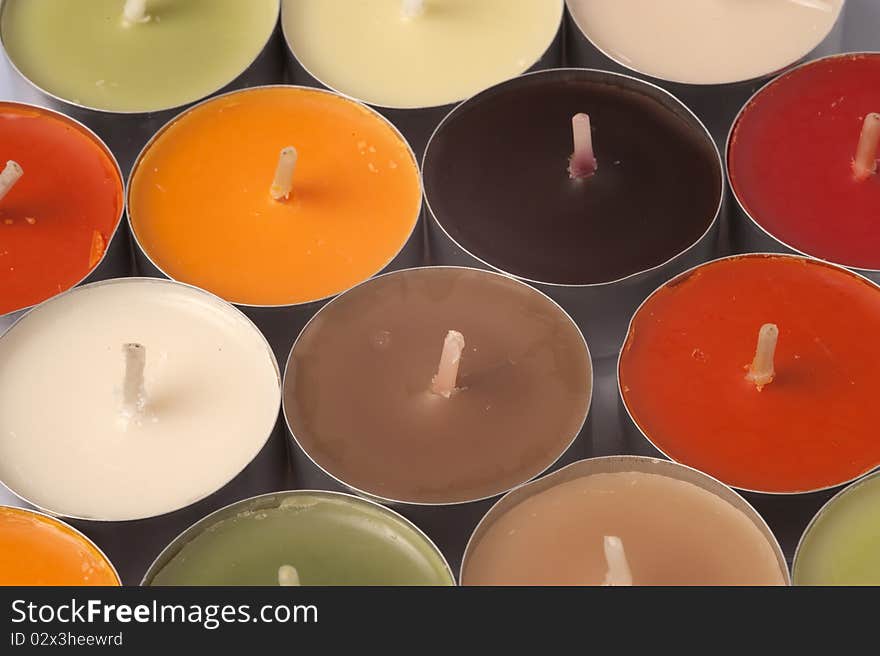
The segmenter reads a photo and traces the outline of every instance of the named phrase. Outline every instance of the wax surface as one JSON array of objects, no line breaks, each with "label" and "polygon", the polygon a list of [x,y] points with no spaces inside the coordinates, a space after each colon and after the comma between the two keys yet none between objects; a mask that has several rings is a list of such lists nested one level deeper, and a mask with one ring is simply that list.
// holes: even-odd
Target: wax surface
[{"label": "wax surface", "polygon": [[[371,281],[329,304],[307,327],[293,350],[284,383],[285,410],[292,431],[306,451],[329,472],[358,489],[390,499],[434,503],[468,501],[500,493],[539,474],[562,454],[584,421],[590,401],[591,366],[582,336],[564,313],[544,297],[521,284],[495,274],[459,269],[424,269],[393,274]],[[428,391],[439,362],[446,331],[461,331],[466,343],[459,371],[458,391],[448,400]]]},{"label": "wax surface", "polygon": [[[706,472],[735,487],[766,492],[800,492],[838,485],[865,473],[880,464],[880,443],[877,439],[880,409],[875,401],[880,346],[872,337],[880,328],[880,289],[854,274],[804,258],[749,256],[709,263],[687,277],[679,277],[650,297],[635,317],[620,360],[619,373],[624,400],[636,422],[657,447],[673,459]],[[758,331],[768,321],[779,327],[775,380],[760,391],[744,375],[755,354]]]},{"label": "wax surface", "polygon": [[64,586],[119,586],[119,581],[112,567],[101,553],[80,534],[61,522],[39,514],[15,508],[0,507],[0,586],[19,586],[53,585]]},{"label": "wax surface", "polygon": [[[413,230],[421,204],[419,172],[408,146],[386,122],[360,105],[330,93],[285,87],[251,90],[225,96],[194,109],[175,121],[152,145],[133,174],[129,202],[132,225],[139,242],[157,265],[173,278],[205,288],[232,302],[259,305],[295,304],[320,299],[343,291],[379,272],[395,257]],[[291,144],[299,153],[290,200],[276,202],[269,193],[281,149]]]},{"label": "wax surface", "polygon": [[[462,247],[496,268],[534,281],[565,284],[589,284],[613,281],[664,263],[696,242],[706,231],[717,213],[721,191],[721,173],[715,148],[705,132],[648,97],[613,85],[591,81],[586,73],[571,72],[566,80],[541,73],[517,80],[468,102],[443,124],[427,150],[424,167],[426,198],[440,223]],[[581,111],[590,114],[599,168],[596,175],[586,180],[572,180],[567,171],[572,148],[572,117]]]},{"label": "wax surface", "polygon": [[108,111],[143,112],[168,108],[195,101],[216,91],[235,79],[257,57],[277,24],[279,0],[148,0],[146,9],[152,20],[146,23],[125,26],[122,19],[124,0],[7,0],[3,8],[2,32],[3,42],[11,59],[24,75],[46,91],[74,103]]},{"label": "wax surface", "polygon": [[78,283],[93,269],[103,255],[103,248],[96,250],[92,247],[97,235],[99,244],[107,245],[120,219],[123,202],[123,184],[116,165],[103,146],[90,133],[73,122],[39,108],[0,102],[0,142],[2,146],[0,169],[11,159],[22,165],[24,175],[0,202],[0,315],[36,304]]},{"label": "wax surface", "polygon": [[[275,364],[263,338],[239,312],[201,291],[160,280],[125,280],[78,289],[32,311],[0,340],[0,481],[36,505],[69,516],[121,520],[151,516],[180,508],[210,494],[228,482],[257,455],[276,423],[280,392]],[[143,417],[126,421],[122,415],[121,391],[124,371],[123,343],[141,342],[146,350],[145,384],[148,402]]]},{"label": "wax surface", "polygon": [[694,84],[713,84],[743,81],[775,72],[802,58],[825,38],[831,30],[843,5],[843,0],[821,0],[822,8],[809,7],[795,0],[568,0],[568,5],[580,28],[600,49],[631,68],[658,78]]},{"label": "wax surface", "polygon": [[875,476],[855,484],[834,500],[812,526],[802,542],[793,570],[793,577],[795,585],[880,585],[880,476]]},{"label": "wax surface", "polygon": [[777,80],[752,101],[737,123],[728,157],[732,186],[749,214],[771,234],[799,251],[847,266],[880,270],[880,174],[859,183],[854,179],[852,165],[865,116],[871,112],[880,112],[880,55],[858,55],[824,60],[801,68]]},{"label": "wax surface", "polygon": [[282,20],[289,45],[299,60],[311,74],[338,91],[372,104],[402,108],[437,106],[460,101],[495,83],[518,75],[534,65],[549,47],[559,28],[563,6],[560,0],[426,0],[424,13],[412,19],[403,18],[403,0],[284,0]]},{"label": "wax surface", "polygon": [[499,517],[470,551],[462,577],[463,585],[602,585],[608,568],[603,548],[604,536],[620,537],[636,585],[780,585],[785,583],[773,548],[751,519],[718,496],[695,485],[656,474],[625,472],[596,474],[564,482],[523,501]]},{"label": "wax surface", "polygon": [[227,585],[278,586],[278,570],[283,564],[295,567],[303,586],[449,585],[453,583],[447,568],[435,548],[410,525],[383,509],[359,500],[316,493],[302,493],[292,495],[268,507],[245,510],[232,517],[218,521],[187,544],[153,577],[152,585]]}]

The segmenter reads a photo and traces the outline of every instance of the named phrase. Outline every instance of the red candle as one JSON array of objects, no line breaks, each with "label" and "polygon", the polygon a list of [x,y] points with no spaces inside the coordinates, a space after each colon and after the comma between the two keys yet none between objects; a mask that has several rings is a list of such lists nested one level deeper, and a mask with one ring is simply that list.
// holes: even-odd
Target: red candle
[{"label": "red candle", "polygon": [[74,121],[46,109],[7,102],[0,103],[0,169],[19,170],[13,182],[1,186],[8,189],[0,200],[0,315],[31,306],[72,287],[84,279],[100,261],[121,217],[123,186],[120,172],[113,157],[97,137]]},{"label": "red candle", "polygon": [[832,487],[861,476],[880,465],[880,404],[876,403],[880,349],[880,286],[844,269],[804,257],[753,255],[717,260],[687,272],[658,289],[635,315],[619,363],[620,392],[634,422],[656,447],[675,460],[706,472],[735,487],[762,492],[795,493]]},{"label": "red candle", "polygon": [[798,251],[856,269],[880,270],[880,174],[858,174],[854,169],[857,152],[876,165],[877,148],[869,133],[864,136],[867,116],[880,111],[880,54],[839,55],[813,62],[796,69],[765,87],[744,109],[733,129],[728,152],[728,167],[732,189],[748,214],[769,234]]}]

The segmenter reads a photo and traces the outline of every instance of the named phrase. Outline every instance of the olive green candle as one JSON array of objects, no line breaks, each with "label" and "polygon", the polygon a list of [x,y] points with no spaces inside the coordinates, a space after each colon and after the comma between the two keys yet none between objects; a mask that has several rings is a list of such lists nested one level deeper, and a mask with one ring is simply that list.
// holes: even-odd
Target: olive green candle
[{"label": "olive green candle", "polygon": [[162,553],[144,579],[144,584],[170,586],[273,586],[289,582],[291,567],[303,586],[454,585],[454,580],[447,564],[435,546],[415,527],[399,515],[375,503],[345,494],[307,491],[272,494],[246,500],[220,510],[200,521],[183,534]]}]

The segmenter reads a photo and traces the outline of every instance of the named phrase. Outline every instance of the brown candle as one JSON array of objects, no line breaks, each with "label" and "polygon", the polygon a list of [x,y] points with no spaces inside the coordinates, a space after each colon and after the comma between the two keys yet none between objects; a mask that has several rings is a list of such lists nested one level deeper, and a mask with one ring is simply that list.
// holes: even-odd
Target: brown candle
[{"label": "brown candle", "polygon": [[390,500],[433,504],[471,501],[503,493],[543,472],[563,454],[582,428],[591,399],[592,369],[584,339],[570,318],[546,296],[519,282],[494,273],[458,268],[430,268],[391,273],[363,284],[329,303],[304,330],[291,352],[284,383],[285,415],[298,444],[325,471],[354,489]]}]

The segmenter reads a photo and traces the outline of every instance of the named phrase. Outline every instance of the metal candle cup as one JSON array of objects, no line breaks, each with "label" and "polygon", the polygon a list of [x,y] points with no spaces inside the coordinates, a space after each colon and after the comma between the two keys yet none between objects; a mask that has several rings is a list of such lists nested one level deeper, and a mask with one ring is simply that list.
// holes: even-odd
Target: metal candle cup
[{"label": "metal candle cup", "polygon": [[[287,464],[285,441],[279,419],[273,417],[269,431],[253,441],[259,446],[253,458],[234,465],[235,473],[212,489],[185,501],[175,501],[169,510],[156,513],[135,511],[132,518],[120,519],[88,515],[40,503],[33,499],[35,491],[23,492],[20,485],[10,485],[6,476],[0,483],[28,507],[64,519],[94,540],[118,563],[126,563],[121,572],[123,584],[133,584],[139,581],[146,566],[172,537],[204,515],[237,499],[286,486],[289,468]],[[68,301],[72,295],[90,294],[118,286],[131,287],[125,291],[130,300],[137,291],[136,286],[148,283],[170,292],[171,300],[184,300],[189,308],[184,312],[197,312],[191,306],[200,301],[229,320],[229,330],[239,330],[248,334],[254,348],[265,349],[266,362],[271,363],[278,386],[280,407],[280,375],[276,361],[266,340],[252,323],[237,310],[220,299],[202,290],[176,282],[146,278],[126,278],[107,280],[76,288],[47,301],[23,317],[0,338],[0,356],[6,343],[28,327],[41,312]],[[150,369],[159,370],[155,377],[167,389],[174,386],[174,381],[160,374],[168,361],[149,347],[152,341],[144,339],[147,349],[147,394],[150,395]],[[159,408],[164,407],[172,417],[180,412],[166,397],[163,401],[160,394]],[[157,422],[150,423],[148,416],[143,419],[145,430],[163,426],[160,415]],[[121,373],[122,354],[108,344],[114,358],[118,352]],[[121,491],[107,490],[105,495],[120,497]],[[112,383],[99,391],[112,394]],[[150,490],[144,488],[142,498],[151,498]],[[82,296],[78,300],[78,307],[89,300]],[[157,485],[161,488],[169,483],[160,480]],[[179,400],[188,396],[178,393]],[[174,458],[176,454],[168,453],[168,458]]]},{"label": "metal candle cup", "polygon": [[[98,264],[88,273],[72,286],[74,287],[105,279],[126,276],[131,273],[132,267],[129,237],[127,225],[124,219],[124,202],[120,207],[120,211],[114,228],[106,240],[105,250]],[[5,106],[28,111],[33,111],[68,124],[74,129],[91,138],[107,158],[116,174],[120,190],[124,187],[123,177],[117,161],[112,152],[96,134],[80,123],[58,112],[33,105],[8,101],[3,101],[0,105],[0,110]],[[33,306],[17,309],[5,314],[0,313],[0,336]],[[39,171],[32,171],[24,175],[39,176]],[[3,158],[15,157],[7,150]]]},{"label": "metal candle cup", "polygon": [[[451,563],[458,563],[468,534],[495,497],[551,468],[589,454],[590,430],[587,421],[592,394],[592,369],[584,337],[564,311],[543,294],[511,278],[483,270],[433,267],[390,273],[367,282],[338,297],[315,315],[293,346],[285,369],[283,403],[296,479],[302,486],[349,491],[394,507],[437,539]],[[456,389],[448,399],[429,391],[447,330],[460,330],[465,342]],[[348,374],[333,374],[339,367],[343,357]]]},{"label": "metal candle cup", "polygon": [[[588,35],[588,30],[579,24],[572,6],[572,0],[566,0],[565,30],[566,34],[566,58],[569,65],[595,68],[634,75],[647,80],[669,91],[686,103],[706,125],[720,148],[723,144],[736,110],[747,99],[768,80],[776,76],[789,65],[795,64],[799,58],[793,59],[780,69],[767,71],[762,75],[749,79],[716,84],[691,84],[654,76],[626,63],[621,57],[598,47]],[[802,53],[802,58],[811,59],[839,51],[843,38],[843,16],[846,8],[845,2],[830,33],[811,51]],[[695,52],[694,57],[711,56]],[[635,15],[633,20],[646,20]],[[740,34],[738,41],[742,46]]]},{"label": "metal candle cup", "polygon": [[[730,221],[732,242],[738,252],[773,252],[813,257],[848,268],[880,284],[880,265],[861,266],[849,256],[824,252],[816,249],[816,234],[804,236],[786,225],[787,237],[780,236],[780,226],[771,228],[764,225],[769,219],[777,223],[790,222],[784,215],[796,215],[799,223],[813,224],[813,218],[805,219],[797,209],[777,213],[779,217],[761,215],[762,210],[749,209],[748,197],[756,199],[773,195],[781,199],[789,197],[790,191],[767,188],[758,188],[751,182],[740,181],[734,152],[746,150],[740,130],[758,124],[754,118],[746,123],[750,113],[785,93],[789,107],[802,102],[812,110],[821,105],[816,118],[817,125],[827,116],[828,133],[846,152],[845,158],[824,151],[827,141],[820,146],[816,141],[819,137],[816,129],[806,128],[799,134],[810,135],[802,147],[810,146],[816,154],[816,163],[802,162],[795,154],[790,155],[805,169],[815,166],[839,168],[818,186],[797,185],[803,191],[802,198],[815,198],[813,192],[826,195],[835,211],[815,210],[828,216],[826,225],[824,218],[815,225],[824,229],[826,237],[860,242],[862,250],[869,248],[877,241],[867,237],[865,231],[857,226],[846,226],[835,229],[835,223],[851,214],[866,215],[867,202],[851,213],[846,206],[846,198],[858,192],[857,185],[873,187],[877,181],[873,178],[848,186],[852,176],[849,159],[855,154],[863,111],[853,109],[853,99],[847,91],[857,86],[848,80],[845,88],[824,78],[816,83],[818,96],[810,99],[799,93],[791,97],[800,75],[806,83],[811,75],[843,78],[862,58],[867,62],[876,62],[873,69],[880,70],[880,53],[861,52],[833,55],[801,64],[756,91],[744,104],[730,127],[726,142],[725,157],[732,217]],[[811,239],[812,245],[798,244],[805,239]],[[877,88],[865,83],[866,91]],[[869,72],[859,79],[870,80]],[[755,141],[753,136],[749,141],[753,149]],[[880,108],[880,93],[876,102]],[[829,187],[828,181],[833,182],[834,188]],[[746,168],[740,163],[739,170]]]},{"label": "metal candle cup", "polygon": [[[127,175],[143,146],[158,129],[186,108],[202,99],[198,98],[173,106],[147,111],[111,111],[79,103],[71,99],[58,96],[40,86],[25,75],[10,56],[0,35],[0,47],[7,56],[8,64],[14,74],[10,75],[16,95],[38,104],[58,110],[88,126],[103,138],[118,157],[123,174]],[[276,25],[257,55],[243,70],[206,96],[206,98],[226,91],[277,82],[283,74],[282,36],[280,26]],[[0,25],[3,20],[5,10],[11,0],[0,0]],[[280,0],[277,11],[280,16]],[[123,10],[120,3],[120,17]]]},{"label": "metal candle cup", "polygon": [[[492,269],[526,281],[558,302],[583,330],[594,357],[610,357],[618,352],[633,310],[661,282],[716,253],[724,180],[720,155],[709,133],[691,111],[668,92],[649,83],[614,73],[582,69],[558,69],[524,75],[486,90],[456,108],[443,120],[429,143],[423,163],[428,229],[428,246],[430,263]],[[547,115],[534,120],[532,142],[518,153],[496,152],[486,145],[480,162],[471,157],[470,167],[491,171],[490,157],[497,160],[495,167],[505,175],[515,165],[520,176],[516,183],[480,180],[466,190],[448,180],[452,148],[471,141],[469,128],[502,120],[517,104],[533,112],[543,108]],[[499,256],[520,260],[529,253],[543,254],[541,267],[548,268],[547,260],[564,248],[568,270],[597,259],[609,243],[591,243],[584,233],[562,237],[553,228],[553,221],[566,221],[566,232],[587,230],[576,226],[574,217],[581,211],[586,226],[590,210],[581,208],[593,185],[607,185],[594,197],[607,207],[621,198],[628,204],[601,209],[603,221],[593,221],[590,230],[616,231],[614,256],[606,255],[607,271],[585,273],[579,270],[576,275],[596,279],[586,284],[554,281],[499,264]],[[580,98],[603,93],[614,101],[603,98],[606,129],[621,106],[631,110],[628,126],[615,125],[605,145],[600,141],[602,117],[592,116],[600,168],[592,179],[571,181],[565,169],[571,146],[571,113],[562,117],[566,110],[576,107],[595,112],[600,101],[582,103]],[[475,217],[464,217],[461,211],[478,203],[482,222],[497,221],[499,237],[525,229],[555,234],[553,244],[539,244],[520,236],[503,247],[489,244],[485,235],[467,237],[481,245],[468,248],[451,235]],[[651,119],[654,133],[666,147],[678,143],[677,162],[639,162],[633,173],[623,173],[623,167],[606,149],[621,148],[632,161],[640,155],[652,157],[657,148],[644,144],[647,128],[635,138],[626,134],[638,117]],[[656,176],[640,170],[639,166],[672,169],[686,164],[702,178],[693,182],[687,193],[692,202],[687,225],[681,215],[685,189],[679,178],[657,187]],[[656,211],[656,203],[636,211],[629,204],[656,193],[669,193],[668,202],[681,206]],[[641,239],[649,244],[663,242],[658,253],[643,257],[634,244],[639,232],[655,231]],[[659,229],[673,222],[681,224],[672,245]],[[550,166],[553,186],[535,192],[529,179],[540,178],[540,184],[547,185],[550,173],[539,169]],[[524,132],[531,129],[520,125],[518,115],[499,130]],[[524,194],[515,207],[508,198],[513,185]],[[622,265],[624,252],[637,254],[638,260]],[[632,183],[650,181],[652,188],[632,190]],[[519,144],[523,136],[511,134],[505,137],[508,144]],[[549,201],[558,203],[559,218],[545,207]],[[575,185],[585,185],[586,193],[574,196]],[[552,106],[541,98],[554,91]],[[491,204],[503,201],[508,206],[502,211]],[[552,158],[546,153],[552,131]],[[513,216],[525,217],[512,229]],[[442,209],[454,200],[458,210]],[[517,263],[522,270],[537,265]],[[530,158],[542,158],[529,168]],[[695,183],[700,188],[698,197],[692,189]],[[539,156],[529,148],[540,149],[545,144]],[[494,254],[479,252],[492,247]],[[494,144],[502,141],[494,132]],[[448,134],[457,129],[454,140]],[[582,244],[581,254],[573,251]]]},{"label": "metal candle cup", "polygon": [[[234,105],[242,93],[247,98],[262,93],[292,93],[307,92],[325,100],[330,104],[338,103],[347,107],[379,131],[387,131],[389,147],[399,147],[402,163],[393,165],[395,170],[388,173],[412,172],[412,217],[406,216],[408,236],[396,251],[381,252],[383,263],[364,273],[363,279],[384,272],[417,266],[424,262],[422,232],[420,228],[421,214],[421,182],[414,156],[408,143],[395,127],[377,112],[355,101],[331,92],[303,87],[277,85],[259,87],[233,92],[206,100],[173,119],[154,135],[144,148],[133,167],[129,180],[126,201],[129,224],[133,237],[135,263],[139,272],[144,275],[174,279],[184,277],[170,275],[156,260],[149,246],[138,232],[139,211],[133,201],[134,185],[144,161],[155,147],[162,142],[169,130],[175,129],[181,122],[197,115],[198,111],[207,111],[224,103]],[[338,293],[326,291],[301,302],[288,304],[268,304],[244,302],[237,298],[227,298],[252,319],[266,335],[278,359],[286,358],[294,339],[305,324],[325,303]],[[299,161],[294,178],[294,189],[289,202],[295,207],[297,203],[297,185],[302,176],[302,171],[309,166],[308,158],[327,160],[327,153],[309,153],[300,148]],[[293,242],[293,246],[301,249],[303,253],[279,252],[261,255],[279,263],[286,258],[299,258],[304,267],[311,253],[308,242],[299,244]],[[370,157],[379,157],[371,152],[365,142],[359,142],[364,144],[360,151],[346,152],[345,157],[357,159],[355,163],[363,164]],[[328,192],[325,188],[316,194],[317,182],[312,180],[312,188],[306,189],[303,197],[311,197],[314,202],[322,202]],[[240,238],[245,240],[249,239],[247,230],[260,230],[257,221],[246,226],[245,222],[251,220],[249,211],[243,220]],[[344,185],[346,177],[333,170],[324,161],[321,175],[332,175]],[[237,154],[227,154],[231,165],[226,169],[232,178],[236,177]],[[376,175],[373,189],[378,188],[378,180],[385,171],[384,160],[379,170],[371,169]],[[260,209],[253,197],[242,194],[242,203],[254,202],[254,211]],[[323,263],[323,268],[342,267],[338,260]],[[307,272],[294,275],[287,274],[284,279],[293,280],[306,276]],[[271,177],[267,176],[265,182],[266,196],[268,200]],[[336,217],[329,217],[328,222],[330,228],[339,222]],[[341,139],[348,139],[349,131],[337,131]],[[363,139],[363,134],[353,126],[351,135],[356,132],[360,135],[351,139]],[[237,264],[230,264],[229,271],[247,268]],[[284,108],[279,107],[271,110],[279,116],[283,115]],[[402,214],[403,210],[397,208],[393,211],[389,209],[385,214]],[[352,210],[344,219],[349,219],[358,214]],[[402,192],[398,192],[401,206],[405,204]],[[277,150],[269,154],[269,159],[277,158]],[[333,238],[322,240],[331,242],[328,247],[334,247]],[[360,247],[346,242],[351,250]],[[372,191],[373,197],[379,197],[379,191]],[[196,280],[188,279],[183,281],[197,284]],[[148,223],[152,220],[147,217],[141,221]],[[242,184],[233,179],[229,184]],[[320,249],[322,244],[318,243],[314,250]],[[395,215],[395,221],[404,219]],[[381,246],[372,246],[378,252]],[[219,290],[210,289],[224,296]],[[276,160],[268,163],[274,166]],[[352,181],[352,185],[362,183]],[[230,279],[235,274],[229,273]]]},{"label": "metal candle cup", "polygon": [[[296,48],[286,27],[284,14],[287,10],[285,6],[282,11],[282,26],[285,32],[288,74],[290,81],[303,84],[336,91],[355,98],[374,108],[384,115],[401,131],[411,144],[418,159],[421,160],[430,137],[439,123],[458,103],[466,98],[469,93],[444,104],[420,107],[412,107],[372,102],[344,88],[330,84],[316,75],[300,61],[296,53]],[[523,64],[521,72],[542,70],[560,66],[563,62],[563,12],[560,6],[560,20],[555,35],[547,48],[538,58],[528,64]],[[406,57],[408,53],[400,52],[400,57]],[[427,16],[413,19],[431,19]]]},{"label": "metal candle cup", "polygon": [[[345,504],[345,510],[358,517],[361,522],[351,521],[345,528],[350,534],[363,530],[364,521],[375,527],[363,532],[371,540],[374,556],[376,542],[384,541],[398,549],[398,554],[383,554],[388,561],[401,556],[402,547],[406,546],[423,561],[419,565],[425,580],[401,580],[408,578],[399,571],[384,577],[370,570],[370,563],[363,562],[363,573],[347,571],[341,575],[355,580],[371,579],[368,585],[429,585],[426,569],[430,569],[434,585],[455,585],[454,576],[442,553],[427,535],[401,515],[377,503],[347,494],[322,490],[297,490],[270,493],[234,502],[200,519],[173,539],[158,556],[143,576],[141,586],[160,585],[163,572],[185,548],[193,548],[200,537],[213,533],[214,542],[222,541],[217,532],[227,520],[242,522],[253,516],[256,528],[266,524],[268,514],[290,508],[297,514],[313,512],[324,504]],[[309,553],[309,563],[290,562],[296,554],[260,554],[272,564],[259,569],[260,580],[244,581],[249,575],[238,571],[236,584],[266,585],[262,578],[273,578],[281,565],[296,567],[297,575],[303,585],[368,584],[364,583],[335,583],[325,580],[333,575],[312,570],[333,570],[332,558],[355,558],[349,547],[365,549],[361,541],[337,539],[335,546],[339,553],[326,554],[326,549],[304,547]],[[253,568],[254,564],[248,555],[239,553],[243,562],[224,561],[225,566]],[[295,551],[297,546],[273,539],[279,549]],[[322,533],[331,529],[326,524],[320,536],[313,531],[312,539],[319,542],[326,538]],[[377,537],[374,533],[382,530],[396,533]],[[189,553],[186,558],[191,561],[199,556]],[[381,522],[388,522],[386,527],[376,526]],[[230,543],[229,549],[241,549]],[[221,578],[221,573],[214,572],[215,578]],[[415,565],[409,562],[410,572]],[[364,558],[361,551],[356,557]],[[279,563],[271,562],[279,557]]]},{"label": "metal candle cup", "polygon": [[[607,456],[575,462],[553,473],[511,491],[497,502],[482,519],[474,531],[468,543],[459,576],[460,584],[465,585],[465,574],[481,541],[496,522],[515,507],[528,500],[559,485],[594,475],[632,473],[652,474],[692,485],[715,496],[736,510],[744,514],[766,540],[775,557],[783,584],[790,584],[788,568],[780,546],[769,526],[749,503],[732,489],[716,479],[689,467],[669,461],[640,456]],[[535,557],[551,557],[551,555],[535,553]]]}]

